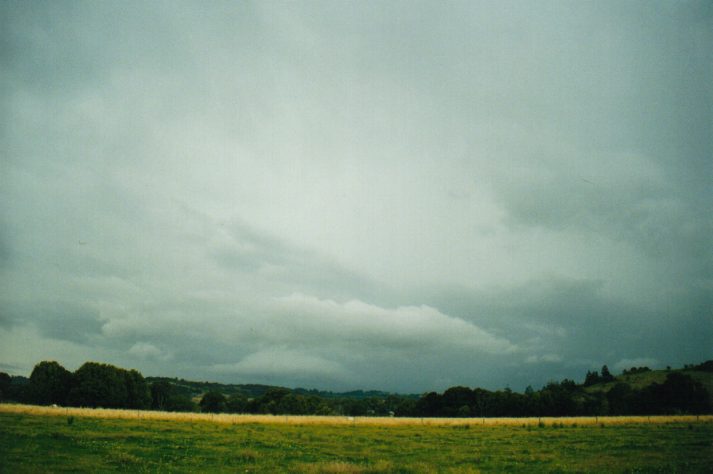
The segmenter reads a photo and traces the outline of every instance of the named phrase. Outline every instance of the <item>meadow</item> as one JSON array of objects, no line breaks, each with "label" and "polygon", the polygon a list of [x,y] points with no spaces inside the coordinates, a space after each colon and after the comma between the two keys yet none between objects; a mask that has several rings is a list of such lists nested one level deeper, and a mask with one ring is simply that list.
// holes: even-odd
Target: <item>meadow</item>
[{"label": "meadow", "polygon": [[713,464],[713,417],[654,417],[487,419],[425,419],[220,415],[46,407],[0,404],[0,472],[285,472],[308,473],[371,473],[569,472],[710,472]]}]

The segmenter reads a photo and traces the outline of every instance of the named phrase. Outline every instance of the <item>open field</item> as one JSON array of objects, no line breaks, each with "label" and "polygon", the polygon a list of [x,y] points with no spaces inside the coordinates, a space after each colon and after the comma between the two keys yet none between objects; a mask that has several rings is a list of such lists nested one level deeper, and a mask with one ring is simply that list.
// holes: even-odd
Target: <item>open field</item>
[{"label": "open field", "polygon": [[332,417],[268,417],[185,414],[115,410],[87,410],[0,404],[0,472],[238,472],[371,473],[492,472],[513,471],[548,472],[709,472],[713,461],[713,417],[631,418],[601,418],[596,422],[584,418],[542,419],[485,419],[430,420],[410,419],[353,419]]},{"label": "open field", "polygon": [[186,421],[196,422],[201,421],[228,424],[258,424],[343,425],[406,426],[411,425],[446,426],[472,426],[476,425],[497,426],[507,425],[516,426],[545,424],[545,426],[558,425],[606,425],[640,423],[652,423],[657,424],[668,423],[713,422],[713,415],[646,416],[584,417],[539,417],[517,418],[419,418],[397,417],[359,417],[337,416],[225,414],[116,409],[98,409],[67,407],[40,406],[17,404],[0,404],[0,413],[12,413],[59,416],[129,419]]}]

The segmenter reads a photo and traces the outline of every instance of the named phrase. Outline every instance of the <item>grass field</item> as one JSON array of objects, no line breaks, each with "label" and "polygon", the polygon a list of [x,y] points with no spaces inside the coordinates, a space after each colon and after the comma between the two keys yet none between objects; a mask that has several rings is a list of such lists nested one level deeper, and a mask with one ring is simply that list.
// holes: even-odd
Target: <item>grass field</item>
[{"label": "grass field", "polygon": [[113,410],[90,410],[0,405],[0,472],[254,472],[341,473],[525,472],[711,472],[713,464],[713,417],[644,418],[556,419],[489,419],[430,420],[410,419],[391,419],[296,417],[265,417],[189,415]]}]

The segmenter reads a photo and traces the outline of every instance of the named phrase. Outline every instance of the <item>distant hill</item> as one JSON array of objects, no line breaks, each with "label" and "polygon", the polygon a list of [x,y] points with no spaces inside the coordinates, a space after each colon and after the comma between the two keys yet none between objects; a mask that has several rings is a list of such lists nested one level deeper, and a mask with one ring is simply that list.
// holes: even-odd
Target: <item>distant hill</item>
[{"label": "distant hill", "polygon": [[201,395],[210,391],[216,391],[222,393],[227,396],[238,394],[248,398],[256,398],[261,396],[269,390],[273,388],[283,388],[281,387],[257,384],[223,384],[215,382],[199,381],[191,381],[180,378],[156,377],[146,377],[146,381],[150,383],[160,382],[167,382],[172,386],[174,394],[184,396],[191,398],[200,397]]},{"label": "distant hill", "polygon": [[[194,399],[210,391],[216,391],[228,396],[239,394],[248,399],[259,398],[271,389],[285,389],[296,394],[308,396],[315,396],[327,399],[340,399],[361,400],[373,398],[384,399],[393,394],[382,391],[368,391],[360,390],[345,392],[335,392],[301,388],[289,389],[284,387],[258,384],[223,384],[215,382],[207,382],[191,381],[177,378],[159,377],[146,377],[147,382],[152,383],[160,381],[166,382],[172,385],[175,394],[185,396]],[[398,395],[401,397],[417,399],[419,395]]]},{"label": "distant hill", "polygon": [[418,399],[420,395],[414,394],[396,394],[388,392],[372,390],[367,391],[359,390],[344,392],[340,392],[322,391],[314,389],[309,390],[302,388],[296,388],[292,392],[303,395],[310,395],[328,399],[345,399],[360,400],[377,398],[375,399],[384,399],[393,395],[397,395],[402,398]]},{"label": "distant hill", "polygon": [[536,391],[529,387],[523,394],[508,389],[493,391],[462,386],[451,387],[442,393],[430,392],[419,396],[362,390],[335,392],[257,384],[228,384],[163,377],[143,377],[138,371],[122,369],[109,364],[87,362],[72,374],[55,361],[42,361],[36,365],[29,379],[0,372],[0,401],[18,401],[24,403],[115,408],[156,409],[170,411],[190,411],[277,414],[305,414],[359,416],[478,417],[517,416],[590,416],[603,415],[713,413],[713,359],[697,365],[688,365],[681,369],[652,370],[647,367],[633,367],[614,377],[605,364],[600,371],[588,371],[581,385],[570,379],[549,382],[541,389]]},{"label": "distant hill", "polygon": [[614,377],[614,380],[606,383],[599,383],[589,386],[583,388],[586,393],[608,392],[618,383],[626,383],[634,389],[641,389],[654,383],[663,384],[669,374],[678,372],[689,376],[696,381],[700,382],[707,390],[712,404],[713,404],[713,368],[710,360],[702,364],[681,369],[672,369],[650,370],[639,372],[622,374]]}]

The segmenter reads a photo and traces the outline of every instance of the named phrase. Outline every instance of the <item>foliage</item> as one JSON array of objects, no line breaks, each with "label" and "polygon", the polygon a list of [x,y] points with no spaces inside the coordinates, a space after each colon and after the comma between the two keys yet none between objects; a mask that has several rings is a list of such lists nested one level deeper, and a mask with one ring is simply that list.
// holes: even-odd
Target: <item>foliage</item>
[{"label": "foliage", "polygon": [[75,373],[75,383],[69,394],[69,404],[75,406],[118,408],[126,406],[128,398],[128,394],[125,377],[121,369],[111,365],[92,362],[85,362]]},{"label": "foliage", "polygon": [[227,398],[226,403],[226,411],[230,413],[247,413],[248,399],[240,394],[233,394]]},{"label": "foliage", "polygon": [[33,371],[28,388],[29,398],[36,403],[53,403],[64,405],[115,408],[134,408],[139,409],[150,408],[151,398],[148,387],[143,377],[138,371],[121,369],[111,365],[92,362],[84,363],[73,375],[68,371],[55,362],[40,362]]},{"label": "foliage", "polygon": [[709,413],[711,409],[709,394],[703,385],[682,372],[670,372],[663,384],[653,383],[641,389],[637,389],[624,382],[615,383],[608,391],[590,393],[584,390],[585,385],[577,385],[574,381],[566,379],[560,382],[550,382],[539,391],[530,391],[524,394],[515,393],[508,390],[491,392],[483,389],[470,389],[466,387],[454,387],[447,390],[441,395],[432,392],[423,396],[416,404],[411,416],[432,417],[453,417],[462,416],[489,417],[518,416],[566,416],[652,414]]},{"label": "foliage", "polygon": [[157,380],[151,384],[150,388],[151,400],[151,408],[157,410],[166,410],[168,403],[173,391],[172,384],[164,380]]},{"label": "foliage", "polygon": [[56,404],[61,405],[65,404],[68,393],[72,385],[72,374],[58,363],[54,361],[44,361],[37,364],[30,375],[29,384],[26,395],[29,401],[38,404]]},{"label": "foliage", "polygon": [[605,364],[601,370],[601,375],[596,371],[592,372],[588,371],[585,378],[583,386],[589,386],[601,383],[608,383],[614,381],[614,376],[610,372],[607,366]]},{"label": "foliage", "polygon": [[643,366],[641,367],[633,367],[629,369],[625,369],[622,373],[622,375],[631,375],[643,373],[652,371],[649,367]]},{"label": "foliage", "polygon": [[693,366],[693,369],[706,372],[713,372],[713,360],[709,360],[700,364]]},{"label": "foliage", "polygon": [[607,366],[605,364],[602,368],[601,373],[601,382],[605,383],[613,381],[614,379],[613,375],[610,372]]},{"label": "foliage", "polygon": [[149,388],[143,376],[136,370],[127,370],[119,369],[123,370],[123,374],[125,382],[127,394],[127,399],[123,407],[139,409],[145,409],[150,407],[152,400]]},{"label": "foliage", "polygon": [[175,386],[166,379],[154,379],[154,382],[150,384],[150,388],[151,408],[155,410],[168,411],[195,411],[197,407],[190,397],[178,391]]},{"label": "foliage", "polygon": [[204,395],[200,401],[199,405],[202,412],[219,413],[224,412],[226,407],[226,400],[225,396],[221,393],[216,391],[210,391]]},{"label": "foliage", "polygon": [[0,372],[0,401],[7,399],[11,399],[10,393],[11,391],[12,377],[8,374],[4,372]]},{"label": "foliage", "polygon": [[[572,380],[552,381],[537,391],[530,387],[522,394],[508,389],[493,391],[462,386],[451,387],[442,393],[430,392],[416,398],[412,396],[358,391],[340,396],[334,393],[260,385],[226,385],[204,382],[192,382],[181,379],[151,378],[149,384],[138,371],[123,369],[106,364],[87,362],[72,374],[55,362],[38,363],[27,385],[17,385],[13,376],[8,387],[7,377],[0,376],[0,395],[8,392],[11,399],[43,404],[52,403],[94,407],[143,409],[148,408],[167,411],[192,411],[282,415],[315,415],[437,417],[495,417],[621,415],[707,413],[711,412],[711,395],[709,391],[713,378],[700,369],[708,368],[708,362],[682,371],[652,371],[645,367],[634,367],[615,378],[604,364],[600,372],[587,372],[584,383],[579,385]],[[198,387],[210,387],[202,393],[199,407],[193,402],[191,393]],[[246,395],[245,386],[249,389],[255,396]],[[319,393],[330,394],[324,398]]]}]

